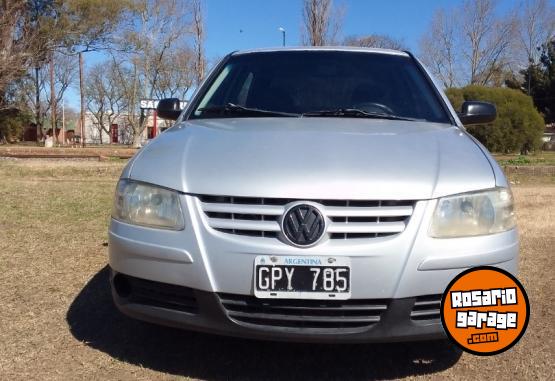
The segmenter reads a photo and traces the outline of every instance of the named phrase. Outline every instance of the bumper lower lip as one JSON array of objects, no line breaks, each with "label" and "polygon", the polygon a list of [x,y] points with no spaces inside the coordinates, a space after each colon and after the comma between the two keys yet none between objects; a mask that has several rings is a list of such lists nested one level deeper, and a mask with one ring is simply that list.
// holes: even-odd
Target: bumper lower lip
[{"label": "bumper lower lip", "polygon": [[[176,286],[134,278],[111,271],[110,279],[114,301],[119,310],[128,316],[153,323],[180,328],[231,336],[267,340],[306,342],[341,343],[392,342],[438,339],[445,338],[445,334],[439,319],[421,320],[412,320],[411,316],[416,298],[391,299],[387,301],[387,308],[380,314],[379,321],[367,326],[325,327],[316,328],[282,327],[275,325],[250,324],[231,317],[232,313],[224,305],[222,296],[216,293]],[[133,290],[115,284],[114,280],[116,275],[142,282],[147,285],[145,293],[142,298],[133,297]],[[157,294],[157,287],[163,288],[163,294]],[[157,299],[157,295],[164,295],[162,299]]]}]

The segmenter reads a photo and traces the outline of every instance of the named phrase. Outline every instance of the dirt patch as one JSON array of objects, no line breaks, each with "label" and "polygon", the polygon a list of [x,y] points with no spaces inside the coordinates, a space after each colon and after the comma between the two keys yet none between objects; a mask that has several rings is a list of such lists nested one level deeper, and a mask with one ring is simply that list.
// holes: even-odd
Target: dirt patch
[{"label": "dirt patch", "polygon": [[253,380],[264,379],[359,379],[421,378],[425,377],[479,379],[554,379],[554,301],[555,186],[528,184],[514,187],[521,238],[521,268],[519,277],[527,289],[532,307],[529,329],[523,339],[509,351],[496,357],[486,358],[464,354],[445,341],[421,343],[377,345],[308,345],[251,341],[219,337],[160,327],[128,319],[119,313],[111,302],[107,279],[107,227],[115,182],[125,163],[102,163],[87,161],[72,164],[2,160],[0,164],[0,282],[0,380],[55,379],[59,380],[74,379],[205,379],[212,380],[235,379]]}]

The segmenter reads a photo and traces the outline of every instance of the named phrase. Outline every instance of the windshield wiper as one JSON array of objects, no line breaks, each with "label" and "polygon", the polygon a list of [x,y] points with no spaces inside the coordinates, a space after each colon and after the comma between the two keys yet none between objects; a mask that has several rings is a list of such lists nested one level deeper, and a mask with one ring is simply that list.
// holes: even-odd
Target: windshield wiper
[{"label": "windshield wiper", "polygon": [[403,117],[391,114],[383,113],[368,112],[360,109],[348,108],[340,108],[336,109],[315,111],[306,112],[301,115],[304,117],[314,117],[318,116],[337,117],[355,117],[368,118],[383,119],[398,120],[413,121],[418,120],[413,118]]},{"label": "windshield wiper", "polygon": [[213,106],[200,108],[196,111],[211,113],[216,113],[223,114],[227,113],[238,114],[247,114],[256,115],[256,114],[272,116],[277,116],[296,117],[301,116],[298,114],[278,111],[258,109],[256,108],[250,108],[234,104],[235,103],[228,103],[224,105]]}]

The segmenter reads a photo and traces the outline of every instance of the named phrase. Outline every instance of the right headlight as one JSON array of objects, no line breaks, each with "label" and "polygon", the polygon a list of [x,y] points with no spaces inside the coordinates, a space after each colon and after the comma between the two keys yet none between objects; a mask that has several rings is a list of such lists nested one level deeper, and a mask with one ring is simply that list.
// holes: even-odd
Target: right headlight
[{"label": "right headlight", "polygon": [[475,236],[497,233],[510,230],[516,225],[513,207],[513,198],[509,188],[497,188],[490,190],[463,194],[445,197],[439,199],[434,212],[429,232],[430,236],[437,238],[446,238]]},{"label": "right headlight", "polygon": [[126,179],[121,179],[117,184],[114,203],[112,213],[112,217],[118,220],[135,225],[176,230],[180,230],[184,229],[184,221],[178,192],[149,184],[134,181]]}]

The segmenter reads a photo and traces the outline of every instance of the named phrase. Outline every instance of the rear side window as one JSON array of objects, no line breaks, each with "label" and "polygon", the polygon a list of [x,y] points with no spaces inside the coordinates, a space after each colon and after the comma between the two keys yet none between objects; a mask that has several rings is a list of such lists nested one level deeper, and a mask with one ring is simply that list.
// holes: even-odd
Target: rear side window
[{"label": "rear side window", "polygon": [[190,118],[204,118],[225,117],[224,114],[202,111],[207,109],[232,103],[244,107],[272,111],[300,114],[310,112],[343,108],[355,108],[370,112],[382,112],[403,117],[434,122],[449,123],[450,119],[429,82],[411,58],[407,56],[359,52],[307,51],[283,51],[281,52],[263,52],[237,55],[231,57],[201,98]]}]

